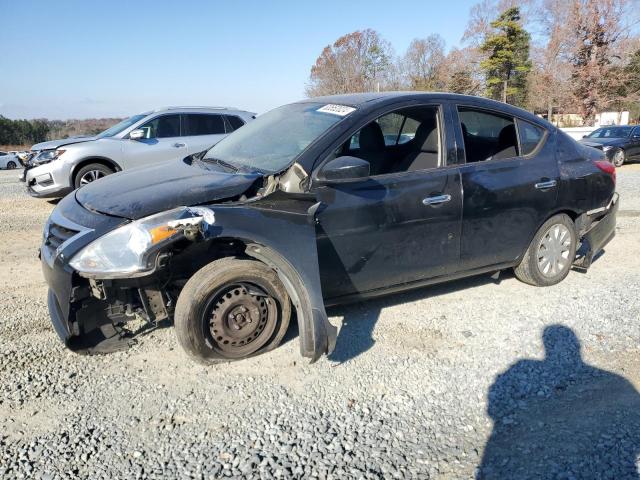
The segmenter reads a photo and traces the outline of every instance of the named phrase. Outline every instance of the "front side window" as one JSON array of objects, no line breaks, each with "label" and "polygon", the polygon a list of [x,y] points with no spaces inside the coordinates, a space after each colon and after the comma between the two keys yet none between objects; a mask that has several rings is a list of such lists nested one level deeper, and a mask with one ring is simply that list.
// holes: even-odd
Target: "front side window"
[{"label": "front side window", "polygon": [[544,130],[543,128],[519,119],[517,121],[521,152],[522,155],[528,155],[534,151],[544,138]]},{"label": "front side window", "polygon": [[239,169],[257,170],[267,173],[276,173],[286,169],[312,143],[338,122],[345,119],[354,108],[340,105],[330,105],[315,103],[300,103],[287,105],[274,109],[242,127],[215,145],[205,155],[203,160],[214,162],[218,160]]},{"label": "front side window", "polygon": [[334,152],[333,157],[344,156],[354,156],[369,162],[371,176],[422,170],[441,167],[441,129],[438,112],[438,107],[434,106],[404,108],[384,115],[367,124]]},{"label": "front side window", "polygon": [[135,115],[124,120],[111,127],[97,135],[98,138],[112,137],[117,134],[123,131],[127,128],[142,120],[147,115],[142,114],[138,115]]},{"label": "front side window", "polygon": [[144,138],[149,139],[161,138],[180,137],[180,115],[165,115],[157,117],[138,128],[144,130],[145,134]]},{"label": "front side window", "polygon": [[496,113],[464,107],[459,107],[458,114],[464,141],[466,163],[477,162],[510,158],[518,156],[518,141],[513,117],[500,115]]},{"label": "front side window", "polygon": [[183,136],[196,136],[203,135],[224,134],[225,132],[224,122],[221,115],[209,114],[186,114],[182,116],[184,121],[183,130]]}]

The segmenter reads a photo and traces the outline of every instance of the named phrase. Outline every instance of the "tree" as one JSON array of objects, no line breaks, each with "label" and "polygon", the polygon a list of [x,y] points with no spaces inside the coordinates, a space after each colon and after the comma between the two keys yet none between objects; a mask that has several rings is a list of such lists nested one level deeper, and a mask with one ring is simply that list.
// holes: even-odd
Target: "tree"
[{"label": "tree", "polygon": [[477,49],[471,47],[462,49],[453,48],[445,58],[440,66],[439,73],[445,84],[445,90],[454,93],[473,95],[479,95],[482,91],[482,76],[478,69],[480,61],[479,53]]},{"label": "tree", "polygon": [[374,90],[385,89],[389,74],[392,70],[392,62],[393,54],[390,44],[381,38],[377,32],[369,29],[350,33],[339,38],[331,45],[326,46],[311,69],[310,82],[306,89],[307,95],[312,96],[370,91]]},{"label": "tree", "polygon": [[480,65],[485,74],[487,91],[489,97],[520,106],[525,106],[527,94],[527,76],[532,67],[529,58],[529,50],[530,34],[521,26],[519,7],[512,7],[503,12],[491,25],[493,31],[486,35],[480,50],[488,56]]},{"label": "tree", "polygon": [[571,60],[572,68],[571,78],[573,90],[583,121],[587,125],[593,125],[597,111],[613,104],[620,91],[616,84],[620,79],[611,75],[621,63],[622,55],[620,48],[624,46],[630,27],[625,23],[630,13],[629,9],[631,2],[627,0],[573,0],[572,11],[574,20],[575,44]]},{"label": "tree", "polygon": [[442,65],[445,59],[444,51],[445,43],[441,36],[436,34],[433,34],[424,39],[414,39],[409,46],[403,60],[403,69],[407,77],[410,90],[429,90],[434,91],[445,89],[445,82],[441,75]]},{"label": "tree", "polygon": [[532,71],[529,77],[530,94],[529,109],[540,111],[546,111],[548,120],[551,121],[554,107],[567,107],[573,103],[570,86],[571,71],[569,62],[572,48],[572,10],[571,3],[566,0],[542,0],[531,16],[534,27],[538,27],[538,43],[533,49],[532,56],[533,62]]}]

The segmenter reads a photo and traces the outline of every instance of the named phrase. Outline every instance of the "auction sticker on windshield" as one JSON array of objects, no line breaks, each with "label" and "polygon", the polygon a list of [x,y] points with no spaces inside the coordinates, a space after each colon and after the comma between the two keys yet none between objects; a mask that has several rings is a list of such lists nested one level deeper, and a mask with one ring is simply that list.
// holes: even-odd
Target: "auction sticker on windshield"
[{"label": "auction sticker on windshield", "polygon": [[319,112],[328,113],[341,116],[345,116],[352,112],[356,110],[355,108],[343,105],[333,104],[328,104],[316,110]]}]

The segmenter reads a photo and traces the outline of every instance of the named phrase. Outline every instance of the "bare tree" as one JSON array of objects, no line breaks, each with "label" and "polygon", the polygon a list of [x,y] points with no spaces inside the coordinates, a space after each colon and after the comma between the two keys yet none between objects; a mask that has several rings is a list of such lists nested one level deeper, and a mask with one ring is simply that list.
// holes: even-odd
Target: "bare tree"
[{"label": "bare tree", "polygon": [[407,78],[409,88],[413,90],[441,90],[446,87],[441,74],[442,67],[445,57],[444,51],[445,47],[444,39],[439,35],[433,34],[423,39],[414,39],[409,46],[402,61],[403,70]]},{"label": "bare tree", "polygon": [[350,33],[339,38],[333,44],[326,47],[316,61],[311,70],[310,82],[306,89],[307,95],[311,96],[368,91],[386,89],[390,71],[392,67],[393,51],[389,43],[380,37],[376,31],[369,29]]},{"label": "bare tree", "polygon": [[535,37],[540,39],[532,50],[533,68],[530,79],[530,102],[529,107],[535,110],[547,110],[548,120],[551,120],[554,107],[567,107],[572,94],[569,83],[571,76],[570,59],[574,43],[574,38],[571,2],[566,0],[541,0],[531,11],[532,29],[538,28]]},{"label": "bare tree", "polygon": [[620,80],[610,75],[612,70],[621,64],[625,55],[624,48],[629,46],[630,27],[629,22],[632,0],[572,0],[573,27],[575,34],[575,45],[571,56],[572,70],[571,78],[574,95],[585,124],[593,125],[597,111],[612,104],[615,99],[615,89],[613,83]]}]

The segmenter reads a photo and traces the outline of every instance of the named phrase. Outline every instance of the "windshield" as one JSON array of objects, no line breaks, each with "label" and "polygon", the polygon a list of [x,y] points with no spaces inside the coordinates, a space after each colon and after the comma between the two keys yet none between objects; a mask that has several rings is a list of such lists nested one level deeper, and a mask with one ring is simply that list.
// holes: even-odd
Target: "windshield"
[{"label": "windshield", "polygon": [[339,108],[333,111],[324,104],[316,103],[300,103],[287,105],[274,109],[242,127],[212,147],[205,155],[203,160],[224,162],[238,169],[258,170],[268,174],[283,171],[309,145],[354,109],[346,106],[335,106]]},{"label": "windshield", "polygon": [[97,135],[98,139],[99,138],[111,137],[117,134],[146,117],[143,113],[139,115],[135,115],[124,120],[116,124],[104,131]]},{"label": "windshield", "polygon": [[588,135],[588,138],[624,138],[629,136],[633,127],[611,127],[609,128],[600,128]]}]

